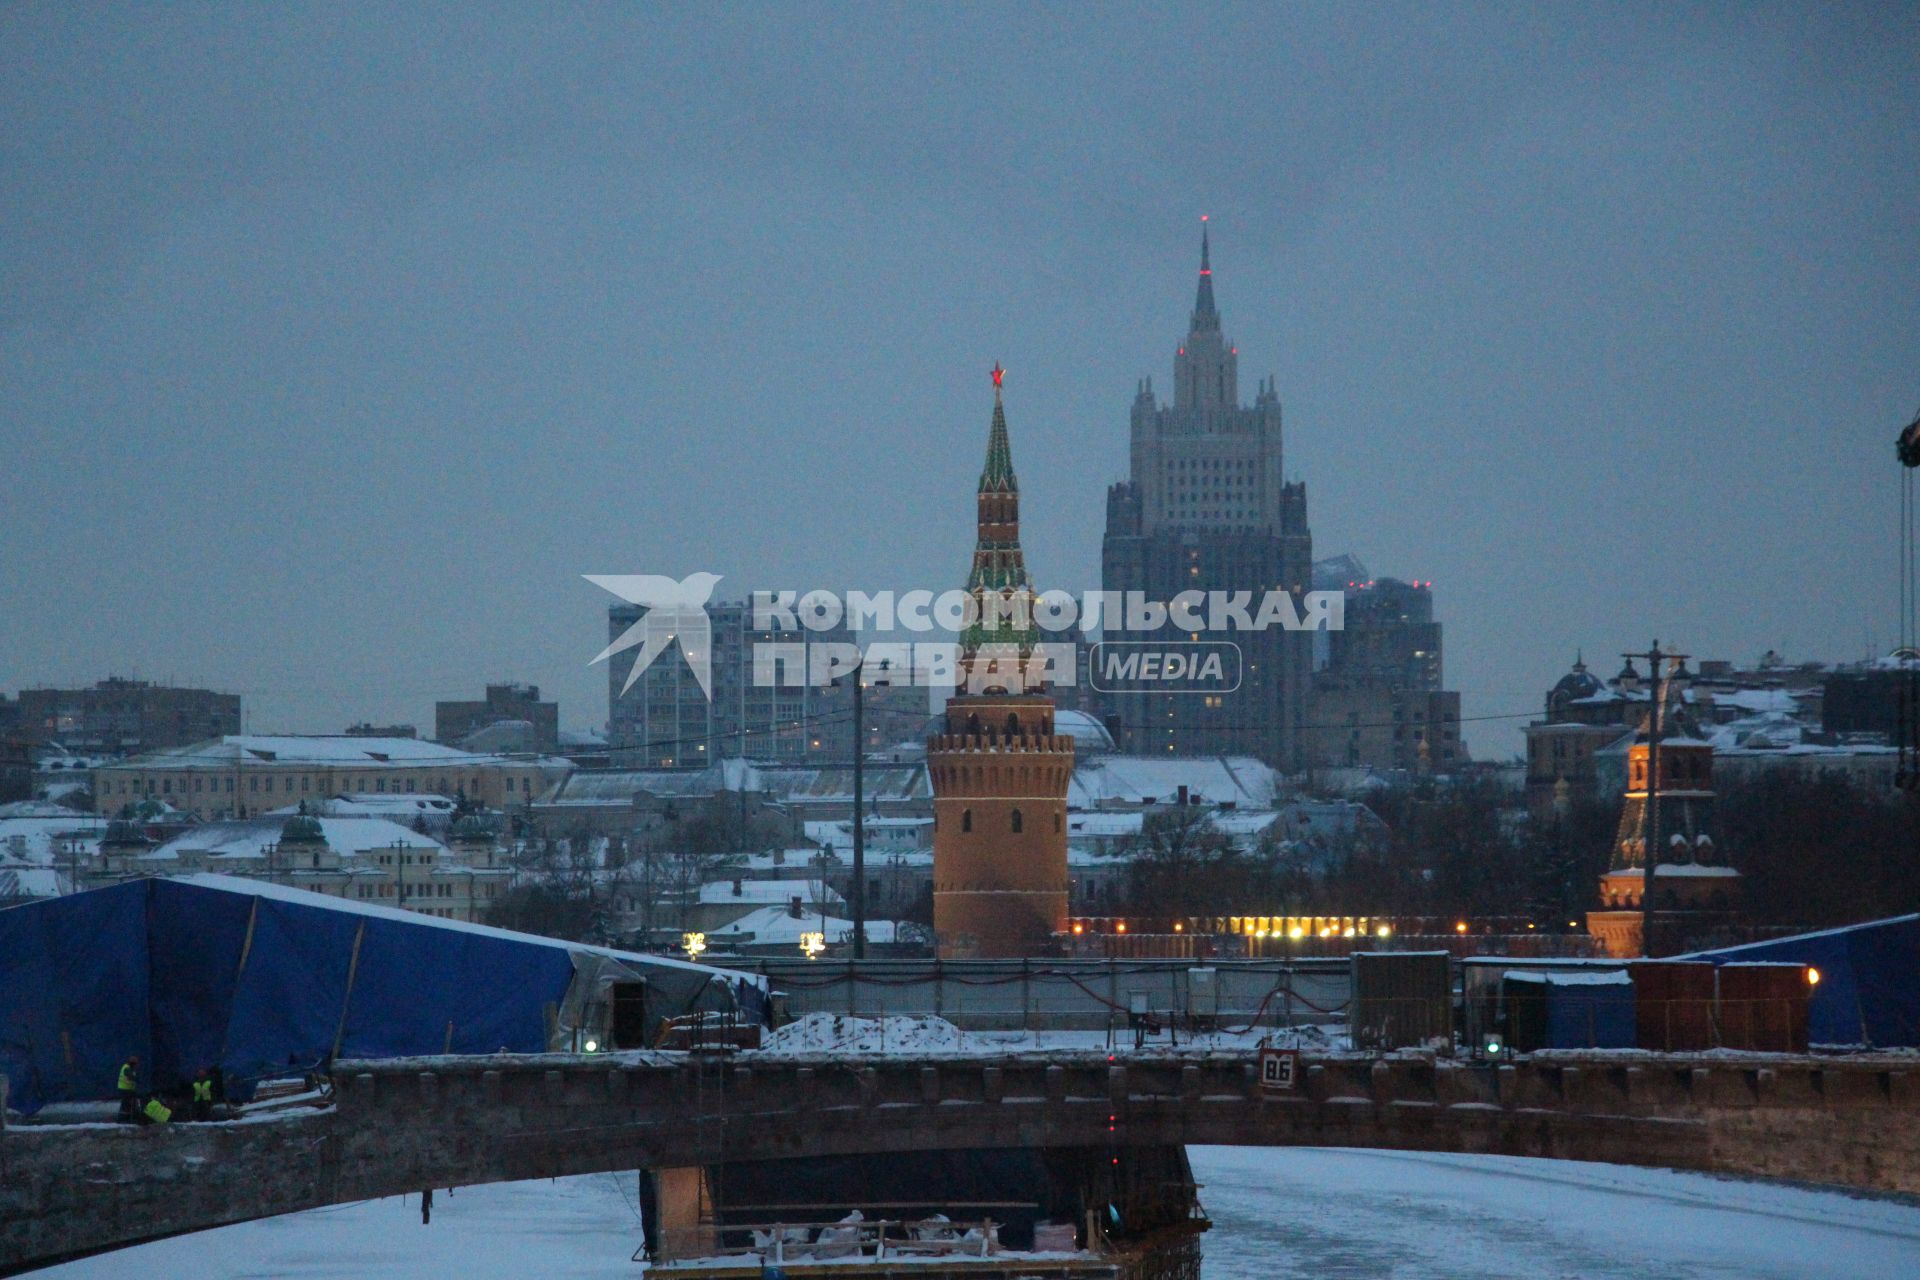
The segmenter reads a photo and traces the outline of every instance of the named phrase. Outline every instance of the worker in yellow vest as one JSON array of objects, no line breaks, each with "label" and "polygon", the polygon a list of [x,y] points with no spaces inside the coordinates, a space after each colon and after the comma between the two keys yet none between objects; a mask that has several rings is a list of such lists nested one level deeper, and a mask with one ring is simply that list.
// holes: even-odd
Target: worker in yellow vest
[{"label": "worker in yellow vest", "polygon": [[203,1067],[191,1083],[191,1116],[194,1121],[204,1122],[212,1120],[213,1098],[213,1082],[207,1069]]},{"label": "worker in yellow vest", "polygon": [[173,1112],[156,1096],[148,1100],[142,1109],[143,1123],[152,1124],[165,1124],[169,1122]]},{"label": "worker in yellow vest", "polygon": [[128,1057],[120,1066],[117,1083],[117,1091],[120,1105],[119,1120],[124,1123],[136,1122],[139,1111],[139,1085],[138,1080],[140,1057],[136,1054]]}]

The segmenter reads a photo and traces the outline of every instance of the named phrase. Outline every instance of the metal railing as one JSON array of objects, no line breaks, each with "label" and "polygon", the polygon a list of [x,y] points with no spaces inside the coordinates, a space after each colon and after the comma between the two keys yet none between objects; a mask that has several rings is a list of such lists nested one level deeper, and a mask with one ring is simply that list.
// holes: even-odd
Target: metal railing
[{"label": "metal railing", "polygon": [[777,1266],[790,1261],[839,1261],[937,1257],[989,1258],[1000,1251],[999,1224],[991,1219],[956,1221],[936,1217],[919,1219],[890,1219],[711,1224],[661,1230],[658,1261],[712,1257],[758,1258],[764,1266]]}]

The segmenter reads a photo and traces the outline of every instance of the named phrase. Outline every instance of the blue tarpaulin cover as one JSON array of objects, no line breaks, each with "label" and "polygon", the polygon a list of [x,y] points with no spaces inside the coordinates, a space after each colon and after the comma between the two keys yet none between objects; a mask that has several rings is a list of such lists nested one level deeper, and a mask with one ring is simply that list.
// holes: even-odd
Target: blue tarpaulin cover
[{"label": "blue tarpaulin cover", "polygon": [[1820,980],[1812,990],[1809,1005],[1809,1039],[1815,1044],[1920,1047],[1920,913],[1700,953],[1685,958],[1716,962],[1782,962],[1809,965],[1819,970]]},{"label": "blue tarpaulin cover", "polygon": [[1624,971],[1547,973],[1522,971],[1505,973],[1502,988],[1511,1047],[1517,1052],[1531,1052],[1538,1049],[1629,1048],[1636,1046],[1636,995],[1630,978]]},{"label": "blue tarpaulin cover", "polygon": [[[0,1072],[9,1077],[10,1107],[27,1114],[51,1102],[113,1098],[119,1064],[131,1053],[141,1055],[143,1084],[156,1091],[177,1090],[204,1066],[224,1069],[229,1097],[244,1101],[260,1079],[299,1073],[333,1058],[374,1058],[445,1053],[540,1052],[549,1048],[549,1022],[575,975],[575,944],[356,903],[252,881],[207,876],[189,880],[147,879],[0,911]],[[738,976],[660,958],[608,953],[687,986]]]},{"label": "blue tarpaulin cover", "polygon": [[1547,993],[1547,1046],[1557,1048],[1634,1048],[1637,1036],[1635,992],[1630,978],[1625,973],[1613,974],[1546,974],[1543,978]]}]

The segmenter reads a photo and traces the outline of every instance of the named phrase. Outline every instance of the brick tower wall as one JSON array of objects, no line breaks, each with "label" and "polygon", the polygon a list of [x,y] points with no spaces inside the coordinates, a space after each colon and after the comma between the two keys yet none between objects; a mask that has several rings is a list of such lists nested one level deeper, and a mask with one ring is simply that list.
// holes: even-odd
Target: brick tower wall
[{"label": "brick tower wall", "polygon": [[[951,699],[944,729],[929,740],[929,770],[934,792],[934,924],[944,958],[1038,955],[1068,923],[1066,804],[1074,757],[1073,738],[1053,732],[1053,703],[1046,697],[996,696]],[[1018,732],[1006,733],[1007,716],[1018,717]]]}]

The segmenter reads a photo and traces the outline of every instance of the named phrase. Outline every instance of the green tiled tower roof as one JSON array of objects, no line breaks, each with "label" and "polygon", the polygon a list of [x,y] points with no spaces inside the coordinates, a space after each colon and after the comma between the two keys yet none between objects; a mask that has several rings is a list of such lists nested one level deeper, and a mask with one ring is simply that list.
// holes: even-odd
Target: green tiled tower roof
[{"label": "green tiled tower roof", "polygon": [[1008,433],[1003,406],[996,382],[996,395],[986,461],[979,483],[979,492],[1017,493],[1017,479],[1013,468]]},{"label": "green tiled tower roof", "polygon": [[[1034,593],[1019,540],[1018,484],[1013,465],[1001,389],[1004,372],[996,363],[993,373],[995,397],[987,454],[977,493],[977,540],[966,588],[978,607],[975,621],[964,630],[961,639],[962,663],[985,647],[1012,646],[1022,657],[1031,654],[1037,637],[1030,610]],[[996,618],[990,626],[980,603],[989,593],[1004,598],[1025,598],[1028,624],[1020,626],[1011,618]]]}]

